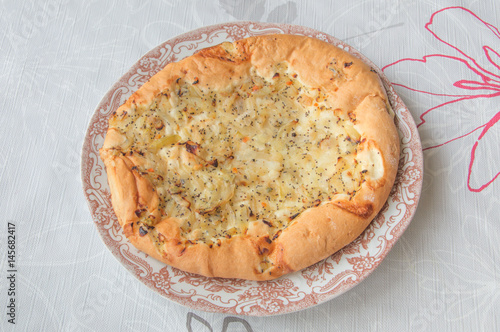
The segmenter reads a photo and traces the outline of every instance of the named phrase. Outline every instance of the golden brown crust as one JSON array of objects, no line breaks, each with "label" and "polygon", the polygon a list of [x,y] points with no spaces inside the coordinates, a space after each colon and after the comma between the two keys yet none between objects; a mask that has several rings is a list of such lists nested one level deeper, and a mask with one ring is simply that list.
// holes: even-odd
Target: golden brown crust
[{"label": "golden brown crust", "polygon": [[[357,148],[360,155],[376,150],[381,154],[383,174],[366,178],[357,192],[350,199],[343,195],[333,195],[331,202],[325,202],[302,213],[286,228],[272,234],[269,226],[261,220],[251,222],[245,234],[222,238],[213,244],[191,243],[182,237],[179,228],[180,221],[162,214],[159,207],[159,198],[152,183],[138,171],[136,167],[148,163],[143,157],[113,153],[113,149],[124,141],[124,136],[114,128],[109,129],[101,154],[106,166],[112,197],[113,206],[119,221],[131,243],[154,258],[186,271],[207,276],[267,280],[304,268],[336,252],[359,236],[380,210],[387,199],[396,175],[399,155],[399,139],[392,117],[387,109],[387,97],[376,73],[358,59],[340,49],[313,38],[290,35],[270,35],[245,39],[231,44],[225,44],[202,50],[196,54],[177,63],[170,64],[132,95],[127,102],[117,110],[117,115],[136,105],[146,104],[163,91],[168,89],[180,77],[189,82],[194,82],[202,89],[206,87],[222,91],[233,84],[235,77],[246,76],[253,67],[262,77],[273,77],[272,66],[278,62],[287,61],[305,84],[318,88],[331,97],[333,109],[342,109],[355,119],[355,126],[363,139]],[[148,212],[155,220],[153,227],[140,226],[138,222],[142,213]],[[154,239],[161,241],[161,253]]]}]

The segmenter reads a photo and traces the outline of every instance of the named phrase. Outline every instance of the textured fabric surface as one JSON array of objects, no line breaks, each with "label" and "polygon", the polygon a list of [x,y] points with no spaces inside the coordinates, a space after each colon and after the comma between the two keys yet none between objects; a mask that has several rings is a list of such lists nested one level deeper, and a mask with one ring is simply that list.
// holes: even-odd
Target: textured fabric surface
[{"label": "textured fabric surface", "polygon": [[[345,2],[288,0],[152,1],[18,1],[0,0],[0,110],[2,117],[0,133],[0,211],[4,211],[0,231],[0,330],[41,331],[350,331],[500,330],[500,177],[500,33],[499,4],[495,1],[442,1],[438,3],[404,0],[383,2],[363,0]],[[217,314],[188,309],[153,292],[122,267],[99,238],[83,193],[80,172],[81,150],[87,126],[97,105],[112,85],[148,50],[177,35],[203,26],[238,20],[297,24],[323,31],[350,44],[383,69],[415,119],[424,149],[425,175],[419,208],[411,224],[386,258],[368,278],[348,292],[324,304],[291,314],[262,318]],[[15,298],[15,325],[9,323],[9,302]],[[15,258],[9,257],[9,238],[15,231]],[[9,277],[15,269],[14,287]],[[8,295],[13,286],[16,295]]]}]

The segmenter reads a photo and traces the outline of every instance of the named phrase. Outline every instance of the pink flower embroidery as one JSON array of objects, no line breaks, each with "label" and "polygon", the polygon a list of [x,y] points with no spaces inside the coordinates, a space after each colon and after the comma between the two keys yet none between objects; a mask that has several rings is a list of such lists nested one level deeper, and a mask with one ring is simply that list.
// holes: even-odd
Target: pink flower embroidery
[{"label": "pink flower embroidery", "polygon": [[[402,73],[409,73],[414,77],[418,77],[418,84],[423,87],[413,87],[395,82],[394,85],[413,91],[421,96],[426,95],[431,103],[438,98],[440,103],[424,111],[420,116],[419,129],[431,129],[429,142],[423,142],[425,150],[437,148],[473,134],[477,137],[470,149],[470,158],[468,167],[467,184],[469,191],[480,192],[493,183],[500,173],[495,173],[499,166],[494,160],[499,160],[498,136],[500,113],[498,108],[500,92],[500,56],[499,52],[500,34],[499,29],[483,20],[471,11],[462,7],[447,7],[432,14],[425,28],[438,43],[438,47],[445,47],[448,54],[428,54],[421,59],[409,58],[401,59],[384,67],[383,71],[393,70]],[[478,103],[492,101],[494,97],[495,101],[479,108]],[[491,161],[478,172],[478,165],[484,165]],[[491,149],[491,141],[498,146]],[[460,76],[463,72],[467,73],[466,77]],[[480,180],[471,180],[479,176]]]}]

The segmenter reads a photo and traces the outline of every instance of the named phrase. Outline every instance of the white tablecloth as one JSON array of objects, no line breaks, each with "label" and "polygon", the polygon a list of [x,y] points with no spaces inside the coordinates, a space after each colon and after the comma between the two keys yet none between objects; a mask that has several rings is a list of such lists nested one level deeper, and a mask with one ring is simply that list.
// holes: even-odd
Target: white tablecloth
[{"label": "white tablecloth", "polygon": [[[500,15],[500,5],[495,1],[442,1],[438,3],[406,0],[382,1],[355,0],[346,2],[288,0],[120,1],[19,1],[5,0],[0,2],[0,107],[2,123],[0,128],[0,211],[5,212],[0,230],[0,325],[2,331],[135,331],[141,330],[164,331],[459,331],[500,330],[500,177]],[[97,105],[111,86],[148,50],[177,35],[203,26],[237,20],[290,23],[317,29],[345,41],[382,68],[411,112],[418,126],[424,151],[425,173],[420,203],[412,223],[379,267],[362,283],[346,293],[321,305],[290,314],[262,318],[211,313],[186,308],[153,292],[132,276],[113,256],[99,238],[82,190],[80,160],[82,144],[89,121]],[[10,239],[15,235],[15,257],[11,257]],[[8,305],[15,301],[14,317]]]}]

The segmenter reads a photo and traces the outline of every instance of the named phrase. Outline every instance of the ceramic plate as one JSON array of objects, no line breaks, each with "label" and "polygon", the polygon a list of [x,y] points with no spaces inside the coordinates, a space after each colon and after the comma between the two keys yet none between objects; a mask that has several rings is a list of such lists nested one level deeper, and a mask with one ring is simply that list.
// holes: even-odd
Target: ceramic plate
[{"label": "ceramic plate", "polygon": [[[383,73],[369,60],[350,46],[327,34],[302,26],[248,22],[235,22],[201,28],[178,36],[158,46],[143,56],[109,91],[98,106],[90,122],[84,142],[82,156],[82,183],[96,227],[104,243],[125,268],[153,291],[173,301],[194,309],[230,314],[263,316],[287,313],[307,308],[334,298],[360,283],[379,265],[409,224],[415,212],[419,198],[423,179],[423,158],[420,140],[413,118]],[[97,154],[102,145],[107,128],[109,116],[134,92],[152,76],[169,63],[180,60],[203,48],[252,36],[271,33],[282,33],[312,36],[337,46],[363,60],[377,71],[385,86],[391,103],[397,117],[396,121],[401,140],[401,154],[396,182],[386,205],[365,231],[355,241],[330,257],[305,269],[271,281],[260,282],[234,279],[209,278],[184,272],[166,265],[135,249],[123,234],[112,208],[104,165]]]}]

